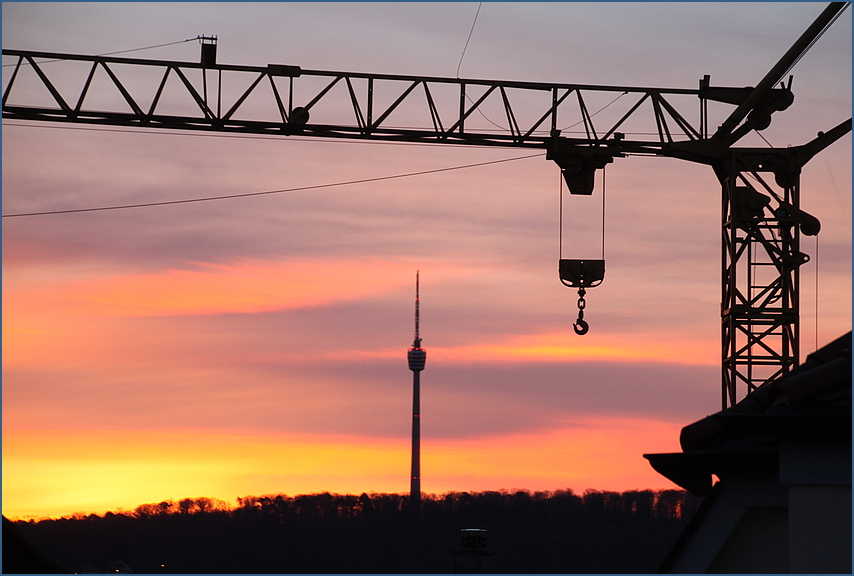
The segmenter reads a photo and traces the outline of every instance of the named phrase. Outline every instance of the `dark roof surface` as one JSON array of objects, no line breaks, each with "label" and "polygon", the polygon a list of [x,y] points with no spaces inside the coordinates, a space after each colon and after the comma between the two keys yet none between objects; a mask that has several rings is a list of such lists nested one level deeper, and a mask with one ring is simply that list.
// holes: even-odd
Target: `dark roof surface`
[{"label": "dark roof surface", "polygon": [[757,471],[776,469],[778,454],[774,446],[785,440],[851,442],[852,384],[851,331],[808,356],[805,362],[789,373],[760,387],[733,406],[685,426],[679,435],[683,453],[645,455],[655,470],[696,495],[706,495],[712,487],[712,473],[720,476],[730,470],[752,469]]}]

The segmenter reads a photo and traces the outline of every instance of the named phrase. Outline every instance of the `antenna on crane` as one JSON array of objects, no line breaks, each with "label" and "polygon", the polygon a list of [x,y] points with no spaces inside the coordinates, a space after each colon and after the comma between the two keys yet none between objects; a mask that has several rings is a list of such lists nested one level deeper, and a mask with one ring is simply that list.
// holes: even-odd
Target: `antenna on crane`
[{"label": "antenna on crane", "polygon": [[201,47],[201,64],[206,68],[213,68],[216,66],[217,36],[209,36],[199,35],[196,39],[200,41]]}]

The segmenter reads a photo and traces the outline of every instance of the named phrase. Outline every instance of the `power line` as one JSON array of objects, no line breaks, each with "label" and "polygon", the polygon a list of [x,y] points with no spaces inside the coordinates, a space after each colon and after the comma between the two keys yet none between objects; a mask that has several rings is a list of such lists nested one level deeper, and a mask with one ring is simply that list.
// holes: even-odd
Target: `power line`
[{"label": "power line", "polygon": [[23,213],[3,214],[2,218],[37,216],[91,212],[150,207],[193,203],[286,193],[327,188],[419,176],[450,171],[490,165],[542,156],[542,153],[534,154],[504,159],[450,167],[434,169],[416,172],[348,181],[274,190],[185,199],[120,205]]}]

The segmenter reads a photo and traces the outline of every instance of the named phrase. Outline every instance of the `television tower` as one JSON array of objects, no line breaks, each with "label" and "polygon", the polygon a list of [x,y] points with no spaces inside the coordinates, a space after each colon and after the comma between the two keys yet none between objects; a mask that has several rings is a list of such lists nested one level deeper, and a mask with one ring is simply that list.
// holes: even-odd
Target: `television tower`
[{"label": "television tower", "polygon": [[408,351],[408,358],[409,368],[413,373],[413,400],[412,433],[411,474],[410,491],[410,505],[416,509],[420,508],[421,494],[420,479],[420,372],[425,368],[426,351],[421,348],[421,339],[419,335],[419,273],[417,270],[416,277],[415,323],[415,336],[413,345]]}]

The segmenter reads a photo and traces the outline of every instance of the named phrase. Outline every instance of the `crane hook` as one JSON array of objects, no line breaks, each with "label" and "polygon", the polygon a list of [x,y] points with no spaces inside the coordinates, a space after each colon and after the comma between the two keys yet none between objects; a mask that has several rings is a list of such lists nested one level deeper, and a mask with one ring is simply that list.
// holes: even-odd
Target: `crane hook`
[{"label": "crane hook", "polygon": [[584,315],[584,310],[586,307],[586,301],[584,297],[586,292],[583,286],[578,290],[579,297],[577,305],[579,310],[577,321],[573,324],[573,328],[576,334],[583,335],[589,331],[589,324],[583,319]]}]

